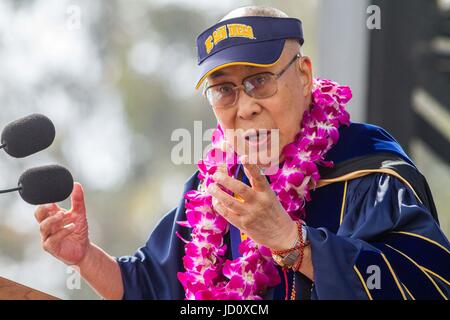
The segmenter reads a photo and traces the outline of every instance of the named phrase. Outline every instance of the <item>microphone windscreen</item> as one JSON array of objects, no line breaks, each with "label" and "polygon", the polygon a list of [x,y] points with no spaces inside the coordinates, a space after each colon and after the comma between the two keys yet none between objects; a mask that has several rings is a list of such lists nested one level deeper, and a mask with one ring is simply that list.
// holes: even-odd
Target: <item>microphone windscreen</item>
[{"label": "microphone windscreen", "polygon": [[21,158],[25,157],[45,149],[51,145],[55,137],[55,127],[49,118],[41,114],[32,114],[9,123],[4,129],[1,136],[1,144],[6,145],[4,149],[11,157]]},{"label": "microphone windscreen", "polygon": [[18,184],[21,189],[19,193],[24,201],[34,205],[50,203],[62,201],[69,197],[72,192],[74,183],[71,173],[64,167],[57,165],[48,165],[46,166],[37,167],[26,170],[20,177]]}]

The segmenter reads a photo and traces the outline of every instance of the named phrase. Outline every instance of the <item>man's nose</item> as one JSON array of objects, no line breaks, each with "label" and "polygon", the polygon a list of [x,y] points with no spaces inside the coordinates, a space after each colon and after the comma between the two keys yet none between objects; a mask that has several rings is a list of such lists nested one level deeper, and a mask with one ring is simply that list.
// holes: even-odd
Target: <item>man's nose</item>
[{"label": "man's nose", "polygon": [[256,100],[256,99],[250,96],[243,91],[245,90],[239,90],[238,95],[237,108],[238,106],[238,117],[244,120],[250,120],[252,119],[261,112],[262,108]]}]

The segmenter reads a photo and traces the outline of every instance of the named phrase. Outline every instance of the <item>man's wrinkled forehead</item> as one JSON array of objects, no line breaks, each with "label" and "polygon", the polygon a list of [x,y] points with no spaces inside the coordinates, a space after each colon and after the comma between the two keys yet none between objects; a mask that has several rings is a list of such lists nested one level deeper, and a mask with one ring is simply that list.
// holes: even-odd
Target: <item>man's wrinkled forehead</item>
[{"label": "man's wrinkled forehead", "polygon": [[278,60],[275,64],[268,66],[239,65],[234,65],[222,68],[211,73],[207,78],[208,81],[211,82],[211,80],[217,79],[222,77],[238,75],[242,77],[259,73],[268,72],[275,72],[278,65],[284,61],[286,62],[295,54],[299,53],[300,47],[299,42],[295,41],[286,41],[286,42]]}]

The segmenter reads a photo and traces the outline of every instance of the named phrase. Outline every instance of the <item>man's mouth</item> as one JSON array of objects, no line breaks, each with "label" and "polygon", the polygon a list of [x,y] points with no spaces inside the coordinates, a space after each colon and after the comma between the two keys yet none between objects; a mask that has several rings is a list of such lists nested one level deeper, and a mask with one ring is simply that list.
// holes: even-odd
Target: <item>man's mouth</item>
[{"label": "man's mouth", "polygon": [[244,136],[245,140],[250,144],[248,145],[256,146],[260,146],[266,144],[267,144],[271,134],[271,130],[269,129],[248,129],[244,134]]}]

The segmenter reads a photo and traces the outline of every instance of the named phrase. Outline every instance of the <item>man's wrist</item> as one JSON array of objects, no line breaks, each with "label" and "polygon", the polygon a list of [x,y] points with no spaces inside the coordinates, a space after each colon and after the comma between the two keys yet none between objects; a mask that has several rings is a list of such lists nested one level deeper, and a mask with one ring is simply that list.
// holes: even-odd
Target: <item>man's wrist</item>
[{"label": "man's wrist", "polygon": [[80,261],[76,264],[75,265],[80,271],[83,269],[85,269],[90,263],[91,265],[91,261],[94,254],[95,249],[95,245],[89,241],[88,245],[87,246],[85,255],[82,257]]},{"label": "man's wrist", "polygon": [[305,243],[306,237],[303,231],[307,229],[305,228],[302,219],[294,222],[296,226],[297,235],[295,241],[288,249],[276,250],[272,250],[272,257],[277,264],[284,268],[293,268],[294,272],[300,269],[303,259],[304,249],[307,244]]},{"label": "man's wrist", "polygon": [[280,233],[282,234],[276,238],[276,243],[273,244],[270,248],[273,250],[284,250],[293,247],[297,241],[298,235],[296,222],[292,220],[290,220],[289,225],[284,232]]}]

